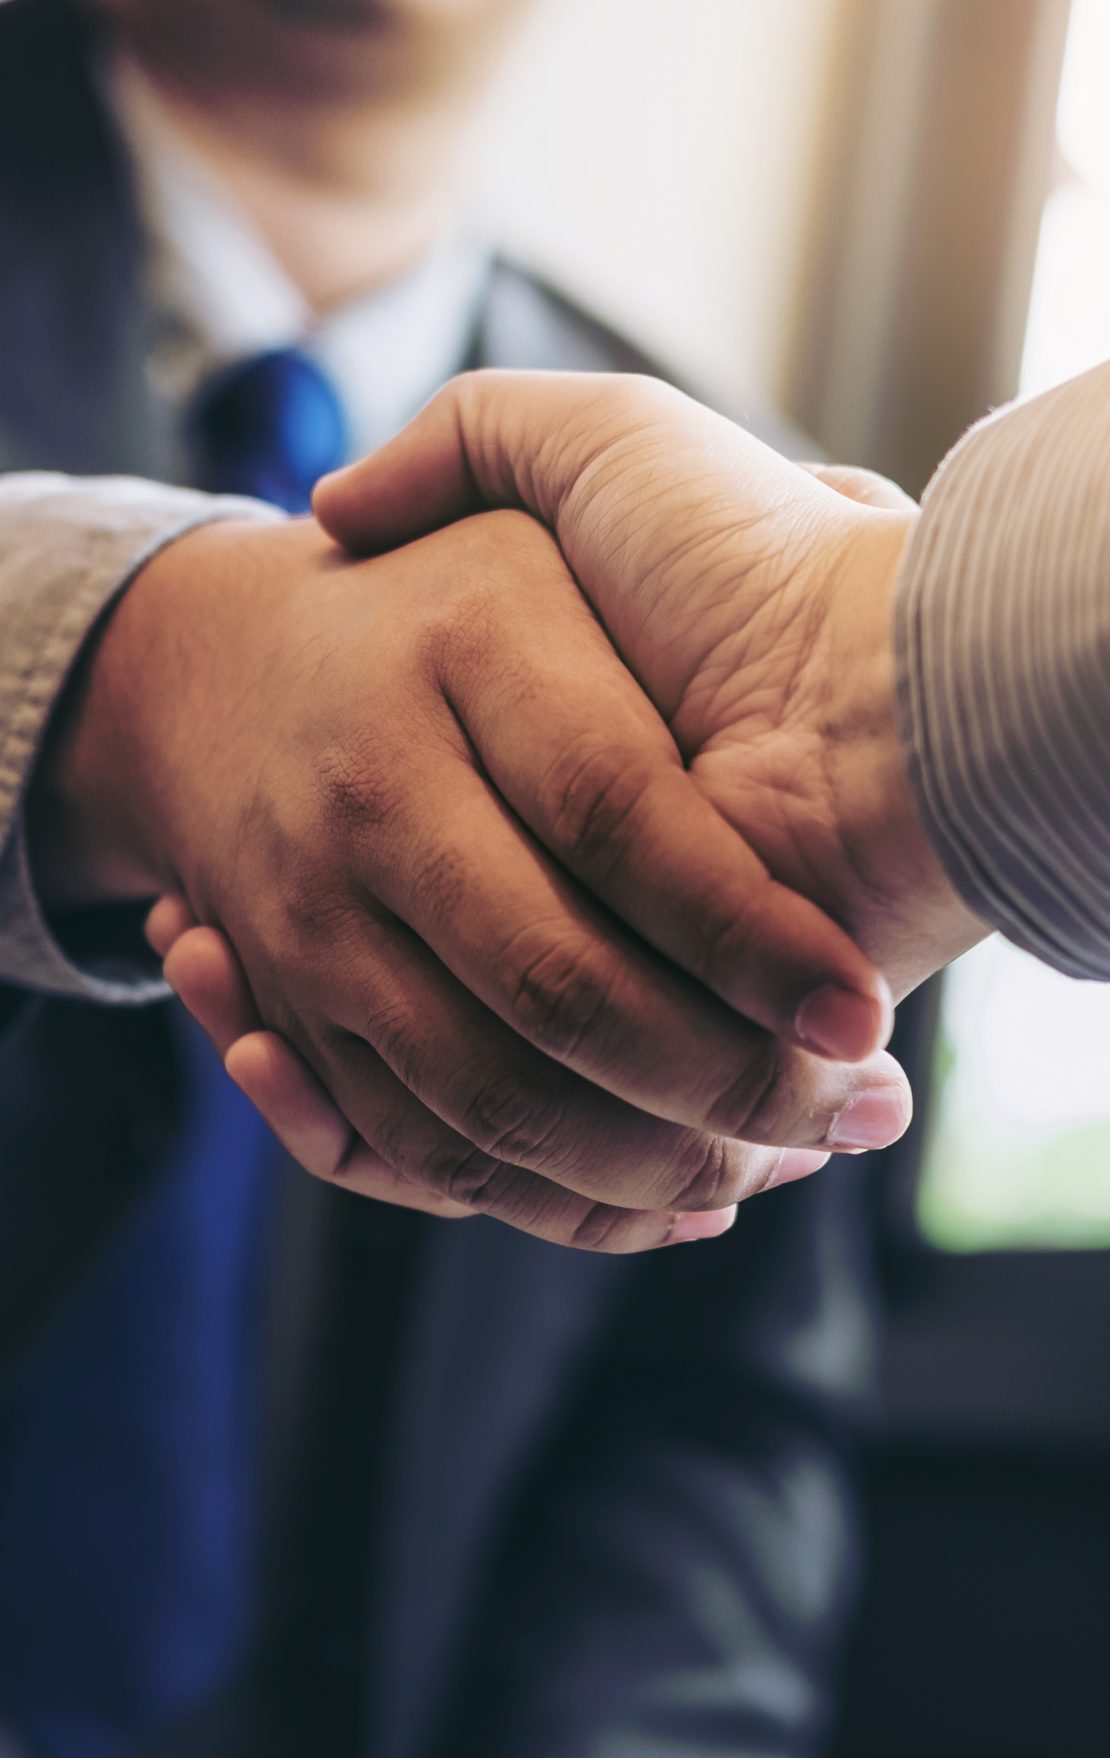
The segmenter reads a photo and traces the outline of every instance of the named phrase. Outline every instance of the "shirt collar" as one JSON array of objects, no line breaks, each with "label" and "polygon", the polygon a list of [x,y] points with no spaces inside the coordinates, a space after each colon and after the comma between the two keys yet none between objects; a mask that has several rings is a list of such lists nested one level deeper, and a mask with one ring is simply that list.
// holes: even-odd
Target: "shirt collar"
[{"label": "shirt collar", "polygon": [[147,275],[158,330],[148,369],[157,392],[182,407],[207,375],[247,355],[292,345],[303,349],[328,373],[345,404],[355,454],[372,449],[402,427],[440,385],[466,364],[478,324],[489,271],[488,251],[462,231],[443,238],[417,267],[384,288],[358,298],[322,318],[315,315],[247,215],[178,132],[155,88],[131,60],[118,56],[104,71],[109,100],[134,166],[140,212],[148,243]]}]

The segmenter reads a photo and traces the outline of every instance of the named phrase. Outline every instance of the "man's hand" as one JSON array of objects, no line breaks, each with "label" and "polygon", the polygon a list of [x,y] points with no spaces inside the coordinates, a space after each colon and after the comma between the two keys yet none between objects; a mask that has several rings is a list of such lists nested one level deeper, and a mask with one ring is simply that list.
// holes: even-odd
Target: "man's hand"
[{"label": "man's hand", "polygon": [[[667,726],[619,660],[548,535],[518,512],[472,519],[388,557],[351,565],[312,524],[207,526],[172,545],[147,566],[114,611],[58,728],[39,783],[42,814],[69,858],[54,863],[76,898],[180,892],[197,922],[222,927],[237,955],[253,1021],[284,1035],[357,1137],[328,1167],[334,1135],[314,1153],[319,1167],[381,1195],[380,1168],[436,1200],[490,1212],[551,1240],[630,1250],[727,1226],[730,1214],[679,1222],[684,1211],[723,1210],[774,1180],[816,1167],[829,1147],[874,1146],[901,1133],[910,1112],[902,1073],[882,1054],[849,1068],[787,1047],[732,1008],[795,1036],[812,989],[834,993],[817,1047],[864,1058],[886,1030],[886,988],[841,929],[813,905],[777,885],[685,767]],[[785,1145],[812,1150],[800,1163],[774,1151]]]},{"label": "man's hand", "polygon": [[[453,381],[391,445],[319,485],[314,508],[323,526],[354,552],[388,547],[482,506],[523,505],[547,523],[617,649],[661,712],[697,785],[779,880],[822,905],[881,966],[899,996],[984,935],[987,927],[968,913],[942,871],[916,816],[895,724],[891,605],[900,559],[918,513],[901,492],[869,474],[833,469],[817,474],[791,465],[748,434],[655,380],[577,375],[481,373]],[[634,772],[610,805],[615,834],[633,837],[646,793]],[[718,944],[723,952],[743,941],[756,962],[770,942],[739,917]],[[825,1015],[820,995],[798,1015],[801,1036]]]}]

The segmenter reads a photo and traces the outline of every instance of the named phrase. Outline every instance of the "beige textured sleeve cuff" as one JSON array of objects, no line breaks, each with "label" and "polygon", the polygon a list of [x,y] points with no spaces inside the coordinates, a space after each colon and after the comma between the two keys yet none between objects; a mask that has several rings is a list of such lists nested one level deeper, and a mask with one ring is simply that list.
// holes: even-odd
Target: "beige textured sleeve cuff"
[{"label": "beige textured sleeve cuff", "polygon": [[141,1002],[165,993],[148,973],[95,960],[80,969],[67,958],[50,928],[34,891],[22,819],[23,802],[51,712],[85,640],[111,601],[160,548],[199,524],[226,517],[276,518],[282,516],[252,501],[214,497],[125,478],[73,479],[44,472],[0,477],[0,982],[106,1002]]},{"label": "beige textured sleeve cuff", "polygon": [[1110,981],[1110,362],[1031,401],[1003,410],[971,430],[945,461],[931,485],[903,569],[896,609],[899,713],[910,772],[925,825],[953,882],[971,907],[1012,940],[1068,975]]}]

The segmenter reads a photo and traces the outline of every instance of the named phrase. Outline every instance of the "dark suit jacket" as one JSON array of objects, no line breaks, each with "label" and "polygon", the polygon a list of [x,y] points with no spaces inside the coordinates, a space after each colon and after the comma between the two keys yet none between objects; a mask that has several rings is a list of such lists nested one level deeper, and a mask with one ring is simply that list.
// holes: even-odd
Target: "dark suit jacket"
[{"label": "dark suit jacket", "polygon": [[[362,1758],[619,1758],[794,1754],[811,1750],[848,1602],[856,1533],[846,1445],[867,1389],[872,1337],[866,1218],[860,1165],[841,1162],[820,1177],[749,1205],[725,1240],[634,1261],[572,1253],[481,1220],[457,1226],[422,1220],[394,1345],[396,1371],[376,1410],[380,1467],[367,1569],[373,1604],[363,1666],[368,1725]],[[150,315],[142,302],[140,234],[126,168],[88,80],[84,36],[62,0],[14,0],[0,8],[0,467],[157,476],[171,470],[170,425],[142,379]],[[79,1287],[85,1268],[158,1165],[184,1103],[170,1007],[116,1011],[7,991],[0,1005],[0,1450],[5,1377]],[[315,1315],[343,1269],[336,1245],[351,1201],[281,1166],[283,1223],[273,1244],[269,1500],[277,1597],[297,1446],[320,1345]],[[546,287],[508,266],[496,269],[474,360],[501,365],[642,370],[649,363]],[[264,1658],[257,1674],[156,1747],[176,1758],[270,1758],[282,1749],[280,1731],[259,1732],[268,1688]]]}]

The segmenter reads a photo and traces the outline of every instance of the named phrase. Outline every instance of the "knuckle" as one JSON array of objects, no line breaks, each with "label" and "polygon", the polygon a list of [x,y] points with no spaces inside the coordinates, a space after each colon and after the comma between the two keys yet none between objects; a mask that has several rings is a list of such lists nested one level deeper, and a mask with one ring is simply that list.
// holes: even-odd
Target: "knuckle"
[{"label": "knuckle", "polygon": [[501,615],[501,607],[495,586],[483,572],[465,568],[456,574],[441,595],[423,607],[415,635],[417,646],[428,671],[434,680],[451,679],[456,689],[468,676],[484,677],[489,668],[488,655],[495,640]]},{"label": "knuckle", "polygon": [[608,872],[623,862],[634,840],[637,819],[653,778],[650,773],[622,762],[622,753],[592,740],[570,746],[554,763],[539,791],[539,804],[560,855],[595,872]]},{"label": "knuckle", "polygon": [[734,978],[751,965],[754,950],[760,946],[762,938],[759,931],[762,884],[757,882],[738,900],[734,895],[719,900],[718,905],[707,911],[698,930],[695,955],[698,961],[695,973],[703,981],[720,981],[722,971]]},{"label": "knuckle", "polygon": [[331,956],[348,941],[353,931],[353,909],[349,899],[334,895],[324,879],[318,882],[290,883],[282,901],[282,914],[277,934],[269,938],[270,955],[274,965],[287,978],[295,978],[311,967],[320,970],[322,958]]},{"label": "knuckle", "polygon": [[556,1098],[529,1084],[514,1071],[507,1071],[482,1081],[464,1103],[460,1127],[480,1149],[502,1162],[527,1166],[542,1165],[550,1162],[565,1127],[563,1107]]},{"label": "knuckle", "polygon": [[408,1090],[418,1091],[420,1072],[423,1060],[419,1044],[414,1037],[412,1017],[407,1003],[398,995],[383,995],[375,997],[362,1013],[359,1037],[371,1047]]},{"label": "knuckle", "polygon": [[406,796],[394,753],[389,753],[381,746],[365,742],[333,744],[317,760],[317,782],[321,817],[326,831],[346,837],[384,827],[396,818]]},{"label": "knuckle", "polygon": [[411,1148],[411,1119],[406,1106],[387,1105],[379,1108],[374,1118],[372,1128],[364,1137],[399,1178],[414,1186],[428,1187],[432,1182],[423,1167],[414,1164]]},{"label": "knuckle", "polygon": [[268,992],[255,997],[262,1030],[284,1039],[286,1043],[314,1073],[320,1075],[327,1026],[320,1026],[307,1007],[297,1010],[281,992]]},{"label": "knuckle", "polygon": [[611,984],[587,949],[565,940],[527,951],[510,950],[502,986],[507,994],[509,1017],[514,1029],[560,1061],[574,1057],[587,1039],[596,1033],[612,1001]]},{"label": "knuckle", "polygon": [[472,888],[472,870],[469,860],[456,845],[443,844],[427,853],[416,863],[408,881],[407,889],[410,906],[420,918],[441,923],[450,922],[457,916]]},{"label": "knuckle", "polygon": [[714,1135],[697,1138],[677,1171],[679,1185],[669,1199],[670,1208],[681,1211],[712,1210],[725,1207],[739,1199],[727,1140]]},{"label": "knuckle", "polygon": [[646,415],[665,414],[672,411],[683,400],[676,388],[662,379],[647,373],[630,373],[621,375],[614,388],[614,395],[618,395],[630,412]]},{"label": "knuckle", "polygon": [[313,998],[326,1009],[334,1003],[340,975],[354,958],[360,958],[383,924],[383,913],[370,895],[357,895],[337,869],[310,871],[306,865],[303,871],[286,875],[279,896],[259,897],[255,920],[263,925],[262,939],[270,973],[292,993]]},{"label": "knuckle", "polygon": [[452,400],[459,408],[469,410],[480,404],[486,395],[496,387],[498,373],[492,368],[472,367],[453,377],[437,395],[439,400]]},{"label": "knuckle", "polygon": [[633,1229],[640,1217],[633,1212],[628,1212],[601,1202],[594,1202],[589,1204],[574,1226],[567,1242],[573,1247],[594,1252],[613,1254],[622,1253],[635,1248]]},{"label": "knuckle", "polygon": [[426,595],[412,629],[427,674],[446,686],[452,698],[488,687],[491,674],[511,662],[519,645],[513,636],[523,614],[522,585],[557,578],[566,583],[566,566],[555,540],[534,518],[518,509],[498,508],[465,520],[453,528],[451,562],[434,595]]},{"label": "knuckle", "polygon": [[502,1168],[496,1160],[472,1144],[445,1143],[429,1155],[424,1164],[424,1177],[438,1191],[451,1200],[480,1211],[488,1211],[494,1204]]},{"label": "knuckle", "polygon": [[494,497],[480,491],[483,475],[498,481],[499,435],[507,419],[511,422],[511,415],[507,415],[503,398],[505,373],[490,367],[473,367],[459,374],[446,385],[440,395],[455,426],[459,445],[473,480],[474,500],[481,504]]},{"label": "knuckle", "polygon": [[413,1112],[408,1093],[379,1078],[388,1064],[376,1045],[368,1052],[365,1040],[345,1027],[329,1021],[318,1025],[310,1054],[305,1055],[348,1119],[356,1135],[384,1160],[401,1180],[415,1188],[423,1186],[424,1178],[418,1155],[414,1154]]},{"label": "knuckle", "polygon": [[778,1040],[767,1037],[746,1061],[739,1074],[732,1079],[711,1106],[706,1120],[708,1127],[726,1137],[756,1141],[764,1139],[780,1125],[789,1108],[788,1054]]}]

